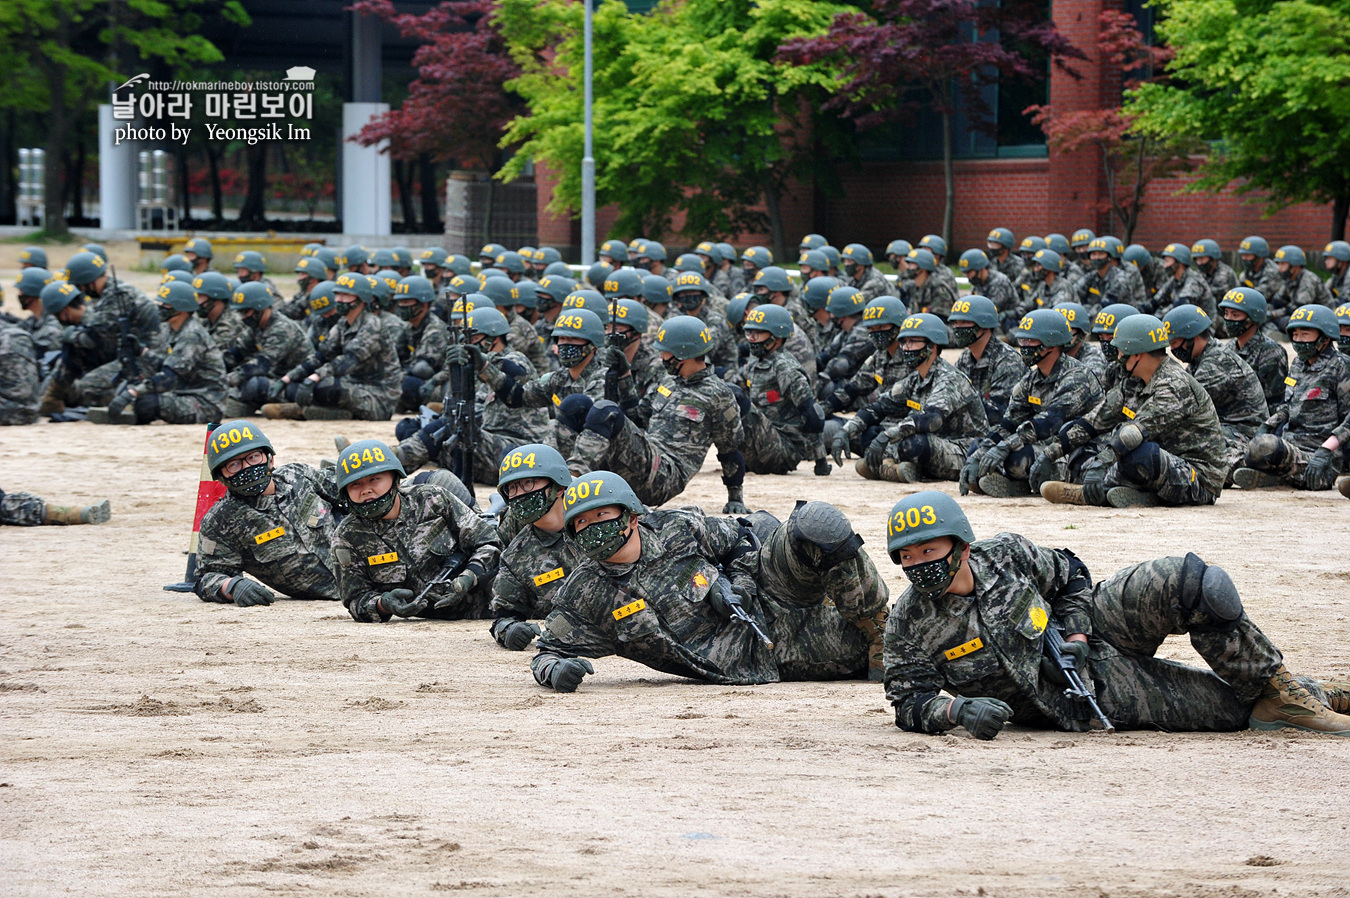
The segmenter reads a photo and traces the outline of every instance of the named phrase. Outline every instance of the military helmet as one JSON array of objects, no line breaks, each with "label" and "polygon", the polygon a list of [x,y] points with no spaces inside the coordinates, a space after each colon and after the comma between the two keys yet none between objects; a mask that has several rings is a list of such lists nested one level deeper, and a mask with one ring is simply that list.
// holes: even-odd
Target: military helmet
[{"label": "military helmet", "polygon": [[979,249],[968,249],[961,254],[958,263],[959,270],[963,272],[984,270],[988,268],[990,264],[987,254]]},{"label": "military helmet", "polygon": [[808,280],[802,293],[802,300],[807,307],[813,310],[826,309],[830,292],[839,285],[839,281],[833,277],[821,276]]},{"label": "military helmet", "polygon": [[1306,256],[1303,250],[1299,247],[1295,245],[1285,245],[1275,252],[1274,259],[1278,262],[1288,262],[1291,266],[1302,267],[1306,267]]},{"label": "military helmet", "polygon": [[1169,331],[1169,338],[1189,340],[1211,329],[1214,321],[1200,307],[1190,304],[1185,304],[1176,307],[1166,314],[1163,320]]},{"label": "military helmet", "polygon": [[349,268],[354,268],[360,265],[369,264],[371,253],[365,247],[358,245],[354,245],[345,249],[339,256],[337,260],[340,265]]},{"label": "military helmet", "polygon": [[1170,332],[1166,324],[1155,316],[1146,314],[1137,314],[1118,321],[1111,343],[1119,352],[1122,357],[1145,353],[1160,349],[1167,349],[1169,345]]},{"label": "military helmet", "polygon": [[797,265],[811,270],[826,271],[830,270],[830,262],[825,253],[820,250],[817,249],[813,250],[804,250],[800,253]]},{"label": "military helmet", "polygon": [[488,243],[481,248],[478,254],[481,261],[486,260],[484,267],[488,267],[495,262],[496,257],[502,253],[508,251],[506,247],[497,243]]},{"label": "military helmet", "polygon": [[164,258],[160,265],[161,272],[165,272],[177,270],[192,271],[192,264],[181,254],[175,253],[169,255]]},{"label": "military helmet", "polygon": [[480,292],[489,297],[495,306],[502,307],[515,306],[515,298],[512,294],[513,282],[505,278],[488,278],[483,281]]},{"label": "military helmet", "polygon": [[179,270],[173,270],[164,273],[161,277],[161,283],[172,281],[181,281],[191,284],[194,279],[193,273],[189,271]]},{"label": "military helmet", "polygon": [[887,550],[893,562],[900,565],[899,550],[940,537],[949,537],[965,546],[976,541],[967,517],[955,499],[943,492],[930,490],[912,493],[898,501],[892,508],[887,525]]},{"label": "military helmet", "polygon": [[1147,248],[1140,244],[1131,244],[1125,248],[1122,254],[1123,261],[1133,263],[1137,267],[1143,264],[1147,264],[1152,257]]},{"label": "military helmet", "polygon": [[549,445],[536,443],[518,446],[503,456],[499,469],[497,489],[503,498],[507,497],[509,485],[518,481],[539,478],[545,479],[563,487],[570,485],[573,480],[565,459],[557,449]]},{"label": "military helmet", "polygon": [[477,309],[495,308],[489,298],[481,293],[474,292],[465,295],[454,301],[450,314],[451,323],[458,321],[462,324],[467,315]]},{"label": "military helmet", "polygon": [[730,243],[724,242],[719,242],[714,245],[721,251],[723,261],[733,262],[737,261],[737,254],[734,247]]},{"label": "military helmet", "polygon": [[[636,298],[642,295],[644,279],[637,269],[630,268],[620,268],[607,276],[598,286],[605,298]],[[695,275],[701,283],[702,275]],[[682,273],[679,278],[684,278],[686,274]]]},{"label": "military helmet", "polygon": [[308,294],[308,308],[311,313],[323,314],[324,310],[331,308],[335,302],[335,281],[325,280],[314,286]]},{"label": "military helmet", "polygon": [[1109,235],[1095,238],[1089,242],[1087,249],[1089,253],[1098,251],[1105,252],[1110,259],[1120,260],[1124,251],[1123,245],[1119,238]]},{"label": "military helmet", "polygon": [[1188,246],[1178,243],[1168,243],[1160,254],[1164,258],[1172,258],[1179,264],[1190,267],[1193,263],[1192,257]]},{"label": "military helmet", "polygon": [[396,267],[397,263],[396,257],[392,249],[388,248],[377,248],[373,253],[368,263],[377,269],[392,269]]},{"label": "military helmet", "polygon": [[954,301],[948,318],[948,322],[973,322],[978,328],[995,329],[999,327],[999,319],[997,309],[993,301],[983,295],[973,294]]},{"label": "military helmet", "polygon": [[1052,249],[1046,248],[1037,251],[1032,257],[1031,261],[1042,266],[1045,270],[1057,273],[1062,273],[1066,267],[1064,260],[1060,253]]},{"label": "military helmet", "polygon": [[858,243],[847,244],[842,253],[843,260],[852,261],[859,265],[870,266],[874,264],[874,258],[872,253],[869,248],[862,244]]},{"label": "military helmet", "polygon": [[536,265],[542,265],[547,266],[561,261],[561,255],[559,250],[551,246],[543,246],[536,249],[534,256],[534,261]]},{"label": "military helmet", "polygon": [[1092,326],[1092,318],[1080,303],[1069,301],[1054,304],[1052,308],[1064,317],[1071,330],[1076,330],[1090,334]]},{"label": "military helmet", "polygon": [[710,241],[700,241],[693,250],[694,254],[706,256],[712,263],[720,263],[724,258],[723,252],[718,244]]},{"label": "military helmet", "polygon": [[900,326],[900,338],[906,338],[917,336],[939,346],[948,346],[948,334],[947,327],[938,316],[928,313],[917,313],[904,318]]},{"label": "military helmet", "polygon": [[621,475],[608,471],[592,471],[572,481],[564,493],[564,523],[569,532],[575,534],[573,526],[576,517],[589,510],[611,506],[618,506],[635,513],[643,513],[645,509],[638,497]]},{"label": "military helmet", "polygon": [[1268,304],[1263,294],[1255,289],[1242,286],[1238,286],[1229,290],[1218,304],[1218,308],[1231,308],[1244,312],[1251,321],[1259,325],[1264,324],[1268,317]]},{"label": "military helmet", "polygon": [[536,285],[536,303],[539,296],[546,296],[558,303],[576,289],[576,282],[569,277],[563,275],[545,274]]},{"label": "military helmet", "polygon": [[40,296],[45,314],[55,316],[74,301],[83,299],[83,293],[74,285],[64,281],[53,281],[45,286],[42,290]]},{"label": "military helmet", "polygon": [[1324,250],[1324,255],[1328,256],[1342,262],[1350,262],[1350,242],[1342,241],[1337,241],[1328,242]]},{"label": "military helmet", "polygon": [[1037,309],[1030,312],[1022,318],[1011,336],[1017,340],[1026,339],[1039,341],[1044,347],[1053,347],[1066,346],[1072,342],[1072,335],[1066,317],[1053,309]]},{"label": "military helmet", "polygon": [[669,352],[681,361],[704,357],[713,347],[712,336],[702,321],[694,316],[680,315],[667,320],[658,331],[654,346],[657,352]]},{"label": "military helmet", "polygon": [[784,307],[772,304],[763,304],[746,312],[743,325],[743,329],[747,331],[753,330],[766,331],[776,338],[786,339],[792,336],[795,325],[790,311]]},{"label": "military helmet", "polygon": [[235,420],[219,424],[211,433],[206,446],[207,466],[214,479],[220,479],[219,470],[223,465],[232,459],[256,450],[263,450],[270,456],[276,453],[270,441],[256,423],[244,420]]},{"label": "military helmet", "polygon": [[406,298],[413,299],[420,303],[429,304],[435,300],[435,291],[428,278],[418,275],[410,275],[403,278],[396,284],[394,293],[396,301]]},{"label": "military helmet", "polygon": [[986,239],[988,243],[994,243],[1002,246],[1010,250],[1017,246],[1013,232],[1009,229],[1005,227],[997,227],[989,232]]},{"label": "military helmet", "polygon": [[628,262],[628,257],[627,246],[622,240],[606,240],[601,244],[598,254],[609,256],[614,262]]},{"label": "military helmet", "polygon": [[188,240],[184,247],[183,252],[191,252],[200,258],[209,259],[213,258],[213,250],[212,245],[209,240],[199,237],[195,237]]},{"label": "military helmet", "polygon": [[1334,311],[1335,315],[1342,326],[1350,325],[1350,302],[1339,305]]},{"label": "military helmet", "polygon": [[667,256],[663,244],[653,240],[643,240],[638,243],[635,254],[635,258],[649,258],[655,261],[665,261]]},{"label": "military helmet", "polygon": [[597,289],[602,288],[603,284],[615,270],[612,266],[602,262],[596,262],[589,267],[585,275],[586,282]]},{"label": "military helmet", "polygon": [[391,248],[395,264],[390,267],[399,268],[411,268],[414,261],[412,252],[410,248],[401,245]]},{"label": "military helmet", "polygon": [[552,333],[552,338],[565,337],[574,337],[584,339],[599,348],[606,344],[607,337],[600,316],[586,308],[570,308],[563,311],[555,321]]},{"label": "military helmet", "polygon": [[672,283],[672,295],[678,297],[678,294],[685,292],[697,292],[706,296],[711,294],[711,289],[701,272],[693,271],[681,271]]},{"label": "military helmet", "polygon": [[486,283],[488,279],[498,279],[511,282],[511,278],[507,272],[500,268],[494,267],[485,267],[481,269],[477,278],[480,284]]},{"label": "military helmet", "polygon": [[1288,323],[1285,328],[1286,332],[1291,333],[1297,328],[1308,328],[1317,330],[1334,340],[1339,337],[1339,321],[1334,311],[1327,307],[1319,304],[1308,304],[1295,309],[1291,314]]},{"label": "military helmet", "polygon": [[850,316],[861,316],[869,303],[862,292],[850,286],[840,285],[830,291],[827,300],[826,308],[832,318],[842,318]]},{"label": "military helmet", "polygon": [[309,257],[314,255],[317,251],[323,247],[323,244],[316,242],[311,242],[304,245],[300,252],[300,257]]},{"label": "military helmet", "polygon": [[901,327],[908,316],[908,312],[900,299],[887,295],[880,295],[868,302],[864,308],[859,326],[869,330],[874,327],[893,326],[897,328]]},{"label": "military helmet", "polygon": [[536,309],[538,305],[537,286],[535,282],[527,279],[521,279],[520,281],[512,284],[510,290],[515,305],[524,307],[528,310]]},{"label": "military helmet", "polygon": [[107,260],[108,256],[106,249],[100,244],[90,242],[81,245],[80,250],[90,252]]},{"label": "military helmet", "polygon": [[902,258],[906,257],[913,248],[909,241],[901,239],[891,240],[886,247],[886,254],[888,258],[892,256],[897,256]]},{"label": "military helmet", "polygon": [[760,269],[773,264],[773,253],[765,247],[761,246],[752,246],[744,250],[741,256],[741,261],[751,263],[755,268]]},{"label": "military helmet", "polygon": [[1093,317],[1092,334],[1114,335],[1118,323],[1125,318],[1141,314],[1137,309],[1130,305],[1122,303],[1114,303],[1104,307]]},{"label": "military helmet", "polygon": [[484,305],[475,308],[468,312],[465,319],[465,329],[474,333],[488,336],[494,338],[508,335],[511,331],[511,327],[505,316],[496,308],[490,305]]},{"label": "military helmet", "polygon": [[1045,239],[1041,237],[1032,235],[1024,238],[1020,243],[1017,250],[1020,255],[1029,258],[1039,251],[1048,247]]},{"label": "military helmet", "polygon": [[459,295],[467,295],[471,293],[477,293],[481,288],[481,283],[477,278],[470,274],[465,274],[461,275],[455,275],[447,284],[449,292]]},{"label": "military helmet", "polygon": [[372,289],[372,293],[383,309],[391,306],[394,293],[401,278],[398,271],[391,269],[383,269],[370,276],[375,280]]},{"label": "military helmet", "polygon": [[440,247],[426,247],[418,254],[418,264],[422,266],[428,266],[443,267],[449,255],[447,251]]},{"label": "military helmet", "polygon": [[356,482],[372,475],[384,472],[390,472],[394,474],[395,485],[406,474],[401,463],[392,449],[380,440],[366,439],[351,444],[343,451],[337,461],[337,489],[345,500],[347,487]]},{"label": "military helmet", "polygon": [[48,263],[46,252],[42,248],[35,246],[28,246],[19,252],[19,260],[20,264],[45,269]]},{"label": "military helmet", "polygon": [[935,272],[937,268],[937,263],[931,251],[924,247],[920,247],[911,250],[907,255],[906,260],[916,265],[921,269],[928,272]]},{"label": "military helmet", "polygon": [[1239,245],[1239,254],[1251,254],[1259,258],[1268,258],[1270,254],[1269,246],[1267,242],[1263,237],[1254,235],[1243,239]]},{"label": "military helmet", "polygon": [[369,304],[374,298],[374,287],[373,280],[370,276],[348,271],[339,275],[334,283],[334,295],[346,294],[354,296],[362,302]]},{"label": "military helmet", "polygon": [[21,270],[20,276],[15,285],[17,291],[20,296],[35,297],[40,297],[44,287],[53,280],[51,273],[43,267],[29,267]]},{"label": "military helmet", "polygon": [[67,278],[69,282],[81,287],[93,283],[106,273],[107,267],[106,257],[89,251],[81,251],[70,258],[67,263]]},{"label": "military helmet", "polygon": [[945,257],[947,253],[947,245],[945,241],[941,236],[930,234],[924,236],[921,240],[919,246],[928,249],[935,257],[940,256]]},{"label": "military helmet", "polygon": [[683,253],[678,256],[673,267],[676,271],[685,272],[697,272],[702,273],[705,269],[705,265],[702,259],[696,253]]},{"label": "military helmet", "polygon": [[517,248],[516,252],[520,255],[523,262],[527,265],[533,260],[536,249],[533,245],[524,245]]},{"label": "military helmet", "polygon": [[543,274],[547,276],[560,276],[572,279],[572,269],[565,263],[561,261],[556,261],[548,264],[544,270]]},{"label": "military helmet", "polygon": [[1067,256],[1074,248],[1068,239],[1064,235],[1057,233],[1051,233],[1044,236],[1047,248],[1063,256]]},{"label": "military helmet", "polygon": [[1083,228],[1074,231],[1070,239],[1071,246],[1075,249],[1088,244],[1097,236],[1091,229]]},{"label": "military helmet", "polygon": [[726,312],[726,319],[729,325],[734,329],[738,327],[743,323],[749,303],[753,298],[751,294],[743,292],[738,294],[728,301]]},{"label": "military helmet", "polygon": [[193,288],[188,284],[182,282],[174,281],[160,284],[155,293],[156,301],[162,305],[168,305],[177,312],[195,312],[199,308]]},{"label": "military helmet", "polygon": [[495,257],[493,267],[500,269],[512,274],[523,274],[525,270],[525,265],[523,257],[519,252],[511,251],[504,251]]},{"label": "military helmet", "polygon": [[443,266],[456,275],[469,275],[471,271],[471,261],[467,256],[456,254],[451,254],[446,260]]},{"label": "military helmet", "polygon": [[256,251],[247,250],[239,253],[235,256],[232,267],[237,270],[242,268],[254,273],[263,273],[267,271],[265,262],[261,253]]},{"label": "military helmet", "polygon": [[792,288],[791,282],[787,273],[783,268],[772,265],[761,268],[751,283],[753,287],[764,287],[771,293],[789,293]]},{"label": "military helmet", "polygon": [[326,276],[326,266],[323,260],[314,255],[309,257],[303,257],[298,260],[294,269],[295,273],[304,275],[312,278],[316,280],[323,280]]},{"label": "military helmet", "polygon": [[670,281],[661,275],[647,274],[642,278],[642,301],[649,306],[653,306],[670,303],[673,298],[673,289]]},{"label": "military helmet", "polygon": [[265,285],[257,282],[242,283],[233,293],[230,298],[231,306],[236,309],[262,310],[273,307],[274,298]]},{"label": "military helmet", "polygon": [[811,233],[803,237],[799,243],[799,250],[803,252],[810,250],[815,250],[827,244],[828,240],[824,236],[819,234]]},{"label": "military helmet", "polygon": [[1198,257],[1205,256],[1216,260],[1220,258],[1221,254],[1221,250],[1216,240],[1206,238],[1195,242],[1190,249],[1192,257]]},{"label": "military helmet", "polygon": [[313,257],[319,259],[327,270],[337,271],[341,266],[339,262],[339,250],[329,247],[322,247],[315,252]]},{"label": "military helmet", "polygon": [[611,323],[624,325],[631,328],[640,335],[645,333],[650,319],[646,306],[636,300],[624,298],[610,301],[606,321]]}]

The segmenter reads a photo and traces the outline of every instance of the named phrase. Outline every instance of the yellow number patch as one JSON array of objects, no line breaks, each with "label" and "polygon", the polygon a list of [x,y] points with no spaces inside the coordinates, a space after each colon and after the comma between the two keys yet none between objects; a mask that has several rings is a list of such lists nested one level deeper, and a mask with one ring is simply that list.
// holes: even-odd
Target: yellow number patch
[{"label": "yellow number patch", "polygon": [[565,577],[563,569],[559,567],[533,578],[534,585],[538,587]]},{"label": "yellow number patch", "polygon": [[667,387],[663,385],[658,385],[657,390],[658,393],[663,396],[668,397],[672,395],[672,391]]},{"label": "yellow number patch", "polygon": [[228,432],[218,429],[213,432],[210,444],[212,451],[219,453],[224,451],[232,445],[238,444],[246,440],[251,440],[255,438],[250,428],[246,426],[242,428],[231,428]]},{"label": "yellow number patch", "polygon": [[1284,380],[1284,384],[1291,387],[1296,385],[1297,382],[1295,378],[1291,377],[1286,377]]},{"label": "yellow number patch", "polygon": [[552,401],[555,406],[561,406],[561,400],[557,394],[552,394]]},{"label": "yellow number patch", "polygon": [[949,661],[955,660],[979,650],[985,646],[979,636],[968,642],[948,650],[944,651],[944,657]]},{"label": "yellow number patch", "polygon": [[1136,417],[1135,412],[1127,407],[1122,407],[1122,413],[1128,418],[1132,420]]},{"label": "yellow number patch", "polygon": [[612,613],[614,620],[619,621],[636,613],[647,608],[645,600],[639,599],[613,611]]},{"label": "yellow number patch", "polygon": [[395,562],[397,561],[399,557],[397,551],[383,554],[370,556],[367,559],[368,566],[375,566]]},{"label": "yellow number patch", "polygon": [[284,527],[277,527],[277,528],[254,536],[255,544],[260,545],[275,539],[285,534]]},{"label": "yellow number patch", "polygon": [[925,505],[921,507],[912,507],[896,512],[888,522],[888,535],[893,535],[901,533],[908,528],[916,528],[921,524],[932,525],[937,522],[935,510],[931,505]]}]

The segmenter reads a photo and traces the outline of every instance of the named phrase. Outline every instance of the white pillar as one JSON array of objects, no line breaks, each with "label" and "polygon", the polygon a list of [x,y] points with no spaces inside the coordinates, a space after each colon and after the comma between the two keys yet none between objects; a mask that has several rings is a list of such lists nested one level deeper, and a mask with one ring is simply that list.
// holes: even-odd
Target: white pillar
[{"label": "white pillar", "polygon": [[137,172],[137,148],[134,142],[124,140],[119,146],[114,143],[114,131],[118,124],[114,119],[111,104],[100,104],[98,108],[99,132],[99,170],[100,220],[102,229],[130,230],[136,228]]},{"label": "white pillar", "polygon": [[388,111],[388,104],[365,102],[361,103],[344,103],[342,125],[341,214],[344,233],[356,235],[387,235],[391,233],[390,159],[387,153],[388,141],[367,147],[348,140],[375,117]]}]

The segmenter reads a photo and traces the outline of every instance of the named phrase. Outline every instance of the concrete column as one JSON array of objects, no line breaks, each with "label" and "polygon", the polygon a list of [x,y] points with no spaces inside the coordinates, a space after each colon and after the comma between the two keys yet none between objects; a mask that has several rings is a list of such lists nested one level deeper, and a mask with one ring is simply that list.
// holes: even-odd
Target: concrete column
[{"label": "concrete column", "polygon": [[114,133],[117,123],[114,119],[111,104],[100,104],[98,108],[99,134],[99,165],[100,217],[102,229],[130,230],[136,228],[137,172],[137,147],[132,141],[123,141],[120,146],[114,144]]},{"label": "concrete column", "polygon": [[373,118],[388,111],[388,105],[381,103],[343,103],[341,155],[341,214],[344,233],[358,235],[387,235],[391,233],[390,159],[387,153],[388,141],[367,148],[347,139],[357,133]]}]

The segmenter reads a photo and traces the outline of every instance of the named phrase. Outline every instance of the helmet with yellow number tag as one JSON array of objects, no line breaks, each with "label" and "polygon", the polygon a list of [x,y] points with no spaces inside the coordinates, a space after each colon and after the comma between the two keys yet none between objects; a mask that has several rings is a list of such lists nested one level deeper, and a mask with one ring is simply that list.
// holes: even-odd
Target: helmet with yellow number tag
[{"label": "helmet with yellow number tag", "polygon": [[[552,446],[537,443],[518,446],[503,456],[500,464],[497,488],[500,495],[506,500],[514,522],[522,524],[533,524],[546,514],[561,493],[573,482],[565,458]],[[529,479],[543,479],[555,484],[510,497],[508,488],[510,484]]]},{"label": "helmet with yellow number tag", "polygon": [[669,352],[680,361],[704,357],[713,347],[712,336],[702,321],[696,317],[681,315],[669,319],[658,331],[654,347],[657,352]]},{"label": "helmet with yellow number tag", "polygon": [[976,540],[967,517],[955,499],[942,491],[926,490],[904,497],[893,506],[887,524],[887,549],[894,563],[900,564],[898,553],[900,549],[941,537],[950,537],[961,544],[970,544]]},{"label": "helmet with yellow number tag", "polygon": [[219,470],[226,462],[257,449],[264,451],[271,457],[275,451],[270,441],[256,423],[245,420],[235,420],[220,424],[212,431],[206,445],[207,466],[214,479],[221,480]]}]

